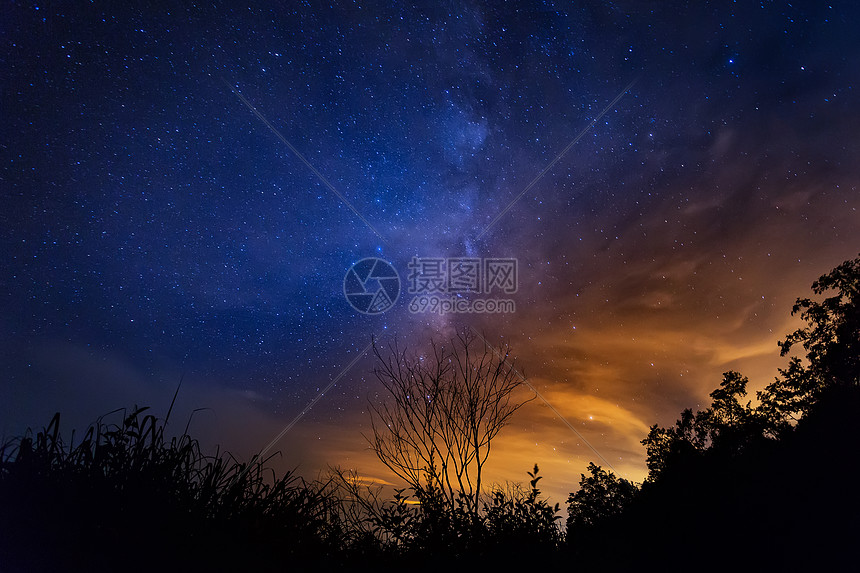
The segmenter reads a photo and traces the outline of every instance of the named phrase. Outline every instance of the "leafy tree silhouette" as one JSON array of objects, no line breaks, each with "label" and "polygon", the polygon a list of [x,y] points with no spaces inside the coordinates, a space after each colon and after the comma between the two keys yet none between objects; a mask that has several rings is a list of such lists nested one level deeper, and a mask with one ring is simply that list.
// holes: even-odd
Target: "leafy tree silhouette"
[{"label": "leafy tree silhouette", "polygon": [[713,447],[737,453],[753,441],[784,436],[826,393],[860,387],[860,257],[843,263],[813,283],[812,290],[819,295],[835,290],[833,295],[819,301],[798,297],[791,314],[799,313],[807,325],[794,331],[778,344],[783,357],[799,344],[807,351],[805,363],[798,357],[791,357],[788,367],[780,370],[780,376],[756,396],[761,404],[752,408],[750,401],[742,402],[747,394],[748,379],[737,372],[726,372],[720,387],[711,393],[712,405],[703,412],[684,411],[674,427],[667,429],[654,425],[642,443],[646,446],[649,479],[654,480],[675,460],[688,458]]},{"label": "leafy tree silhouette", "polygon": [[786,357],[799,343],[806,352],[806,363],[796,356],[791,357],[788,367],[780,370],[780,376],[758,396],[762,404],[760,412],[778,434],[787,430],[808,411],[827,392],[834,389],[857,388],[860,384],[860,257],[844,262],[812,284],[812,290],[818,295],[833,293],[820,302],[806,298],[798,298],[792,310],[792,315],[799,313],[806,326],[796,330],[779,343],[781,355]]},{"label": "leafy tree silhouette", "polygon": [[581,474],[580,487],[578,491],[571,493],[568,499],[568,518],[567,523],[568,541],[572,542],[586,530],[621,514],[635,498],[639,491],[633,483],[590,463],[587,469],[590,475]]},{"label": "leafy tree silhouette", "polygon": [[741,403],[747,394],[748,378],[735,371],[724,372],[720,387],[711,392],[712,404],[705,410],[694,413],[691,409],[684,410],[674,427],[662,428],[655,424],[651,427],[648,436],[640,442],[645,445],[650,480],[655,480],[674,463],[701,454],[713,447],[736,455],[751,441],[759,440],[766,432],[766,420],[748,401]]},{"label": "leafy tree silhouette", "polygon": [[747,397],[748,379],[736,372],[725,372],[721,385],[710,394],[712,403],[703,411],[684,410],[673,427],[652,426],[645,440],[649,476],[638,493],[609,519],[600,517],[584,537],[576,523],[589,523],[589,515],[611,515],[617,509],[605,502],[612,478],[590,465],[591,479],[583,478],[583,488],[570,498],[572,523],[567,535],[581,567],[601,565],[610,560],[614,568],[665,568],[668,560],[686,562],[701,570],[723,570],[730,567],[797,570],[847,567],[855,559],[851,549],[860,530],[860,493],[852,483],[860,468],[856,445],[860,438],[860,426],[856,421],[860,398],[860,257],[843,263],[813,283],[813,291],[824,300],[798,299],[792,310],[806,323],[778,344],[784,357],[799,345],[806,349],[806,358],[792,357],[775,381],[756,395],[760,402],[755,407]]}]

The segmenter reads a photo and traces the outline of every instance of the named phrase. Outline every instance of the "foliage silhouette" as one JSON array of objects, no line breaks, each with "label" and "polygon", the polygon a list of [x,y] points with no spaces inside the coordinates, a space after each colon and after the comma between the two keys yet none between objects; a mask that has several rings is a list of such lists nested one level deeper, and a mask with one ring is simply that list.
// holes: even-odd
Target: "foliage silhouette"
[{"label": "foliage silhouette", "polygon": [[246,464],[218,451],[207,456],[187,429],[175,437],[166,432],[170,411],[162,421],[143,408],[113,412],[89,427],[80,441],[63,442],[58,413],[43,430],[7,441],[0,449],[0,571],[270,570],[370,566],[378,570],[419,570],[569,566],[651,570],[685,563],[701,570],[846,568],[860,529],[860,491],[852,483],[860,468],[858,455],[860,391],[860,258],[843,263],[813,283],[813,291],[824,300],[798,299],[793,310],[806,323],[779,343],[782,356],[801,346],[807,354],[793,357],[773,382],[749,400],[747,378],[735,371],[726,372],[704,411],[684,410],[673,427],[652,426],[644,440],[649,474],[641,488],[591,463],[569,499],[565,545],[557,507],[541,496],[538,465],[529,474],[529,488],[516,484],[487,488],[482,475],[493,439],[522,404],[511,395],[518,386],[506,349],[473,352],[471,338],[461,336],[448,347],[435,347],[431,357],[413,359],[394,347],[387,357],[376,347],[379,375],[395,402],[375,409],[373,445],[382,460],[409,484],[388,497],[382,488],[362,481],[356,472],[334,469],[323,479],[308,483],[290,472],[279,479],[260,456]]},{"label": "foliage silhouette", "polygon": [[572,541],[578,532],[618,515],[624,511],[635,498],[639,490],[633,483],[604,470],[600,467],[591,462],[587,468],[590,476],[581,473],[580,487],[577,492],[570,494],[568,501],[568,518],[567,522],[568,540]]},{"label": "foliage silhouette", "polygon": [[[605,513],[601,495],[587,496],[591,484],[583,475],[582,489],[571,496],[573,525],[568,531],[571,550],[581,566],[602,565],[611,554],[613,568],[665,568],[668,562],[687,562],[702,570],[721,570],[731,567],[802,570],[845,567],[853,561],[852,547],[860,530],[860,493],[850,480],[860,469],[856,445],[860,437],[860,427],[855,420],[860,407],[860,258],[845,262],[812,284],[816,295],[832,294],[823,300],[798,299],[792,313],[799,313],[806,324],[778,344],[784,357],[799,343],[806,351],[805,361],[795,356],[774,382],[757,394],[758,406],[746,399],[748,380],[737,372],[726,372],[719,387],[710,394],[713,403],[704,411],[684,410],[673,427],[652,426],[644,441],[649,474],[640,491],[610,518],[577,528],[578,516]],[[595,466],[592,472],[596,482],[611,480]]]},{"label": "foliage silhouette", "polygon": [[786,357],[799,343],[806,352],[806,363],[797,357],[792,357],[787,368],[780,370],[780,376],[759,395],[762,405],[760,411],[777,433],[786,431],[810,409],[828,390],[836,388],[855,388],[860,386],[860,257],[844,262],[813,283],[812,290],[817,295],[832,294],[820,301],[798,297],[792,311],[792,315],[799,313],[806,326],[796,330],[779,343],[781,355]]},{"label": "foliage silhouette", "polygon": [[766,420],[749,402],[741,403],[747,394],[748,379],[735,371],[724,372],[720,387],[711,392],[712,403],[708,409],[694,413],[689,409],[684,410],[674,427],[664,428],[655,425],[651,427],[648,435],[642,442],[646,449],[649,480],[654,481],[673,464],[680,460],[685,460],[711,449],[721,450],[731,455],[740,453],[750,442],[764,439],[770,429]]},{"label": "foliage silhouette", "polygon": [[537,465],[528,474],[530,478],[528,490],[517,484],[495,487],[480,500],[481,508],[476,517],[467,510],[465,502],[457,503],[452,512],[446,499],[429,488],[422,488],[412,500],[403,489],[396,490],[393,499],[384,499],[379,495],[380,489],[357,481],[355,472],[336,470],[332,481],[341,492],[336,496],[347,507],[360,507],[348,521],[352,530],[361,530],[370,549],[364,555],[371,555],[380,563],[431,571],[443,566],[450,566],[452,559],[462,566],[468,563],[487,567],[493,564],[509,567],[514,563],[527,564],[536,553],[546,559],[552,557],[563,537],[558,521],[559,504],[551,505],[542,496],[538,484],[542,478]]},{"label": "foliage silhouette", "polygon": [[533,549],[552,550],[563,540],[557,522],[560,518],[558,504],[552,505],[542,497],[538,484],[543,477],[539,475],[539,468],[536,464],[530,473],[529,489],[525,490],[517,484],[509,486],[508,491],[498,486],[492,491],[491,500],[485,507],[485,521],[488,538],[497,550],[514,547],[529,547]]}]

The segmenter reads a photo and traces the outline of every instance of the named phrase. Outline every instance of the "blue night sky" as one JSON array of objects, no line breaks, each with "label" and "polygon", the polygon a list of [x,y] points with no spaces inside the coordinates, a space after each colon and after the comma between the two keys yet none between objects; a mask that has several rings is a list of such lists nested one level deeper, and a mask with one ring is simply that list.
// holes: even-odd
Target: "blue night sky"
[{"label": "blue night sky", "polygon": [[[55,410],[76,428],[113,409],[147,403],[163,414],[181,377],[181,417],[199,407],[193,426],[206,439],[244,456],[263,447],[376,338],[387,342],[397,335],[414,348],[468,326],[511,344],[526,375],[595,448],[623,474],[640,480],[645,470],[641,440],[651,423],[670,423],[681,409],[698,405],[730,367],[750,375],[753,388],[765,386],[783,363],[775,343],[791,328],[790,305],[819,275],[860,251],[860,150],[858,8],[855,3],[705,2],[447,3],[437,6],[313,2],[278,7],[219,4],[181,8],[105,3],[10,3],[0,9],[1,82],[0,169],[0,431],[5,437],[46,423]],[[393,308],[374,317],[354,311],[343,295],[344,274],[365,256],[385,259],[405,278],[411,257],[500,257],[518,260],[516,313],[489,314],[410,314],[405,287]],[[312,474],[327,463],[358,467],[381,481],[390,479],[366,451],[367,401],[380,399],[369,352],[359,359],[276,446],[285,465]],[[493,472],[498,479],[518,479],[535,461],[541,464],[550,491],[570,491],[593,454],[547,407],[535,401],[502,434]]]}]

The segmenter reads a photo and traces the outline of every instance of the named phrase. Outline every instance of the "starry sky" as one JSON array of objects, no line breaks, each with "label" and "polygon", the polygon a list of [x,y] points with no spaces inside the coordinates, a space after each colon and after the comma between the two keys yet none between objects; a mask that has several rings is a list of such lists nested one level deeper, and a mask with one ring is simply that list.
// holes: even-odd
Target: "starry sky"
[{"label": "starry sky", "polygon": [[[859,43],[855,28],[860,11],[854,2],[632,2],[430,3],[423,5],[311,1],[278,6],[219,3],[178,7],[93,2],[7,3],[0,10],[0,257],[0,435],[13,436],[62,410],[66,427],[79,427],[116,408],[147,403],[163,416],[180,378],[179,424],[195,410],[192,432],[243,457],[261,449],[295,420],[271,450],[283,453],[274,463],[312,478],[328,464],[352,467],[382,483],[392,479],[367,450],[368,403],[381,399],[367,343],[397,338],[415,349],[467,327],[512,346],[519,367],[559,414],[537,400],[523,408],[499,437],[489,469],[492,480],[521,479],[536,461],[541,466],[546,488],[557,502],[573,488],[590,460],[637,481],[645,476],[643,439],[651,423],[671,424],[684,407],[703,408],[725,369],[740,369],[761,389],[784,363],[775,343],[792,328],[791,305],[819,275],[860,252]],[[434,315],[409,313],[406,290],[390,310],[373,316],[355,312],[343,295],[344,275],[353,263],[368,256],[388,260],[404,280],[411,257],[498,257],[518,260],[516,313]]]}]

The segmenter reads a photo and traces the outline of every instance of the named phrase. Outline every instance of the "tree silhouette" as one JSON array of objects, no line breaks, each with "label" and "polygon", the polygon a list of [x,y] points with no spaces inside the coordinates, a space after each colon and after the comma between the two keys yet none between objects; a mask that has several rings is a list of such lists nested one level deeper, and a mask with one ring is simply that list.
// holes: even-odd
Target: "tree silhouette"
[{"label": "tree silhouette", "polygon": [[[860,514],[860,495],[849,479],[860,471],[860,459],[855,454],[860,428],[855,422],[860,401],[860,258],[844,262],[811,286],[818,299],[799,298],[791,311],[806,323],[778,344],[784,357],[800,345],[806,352],[804,358],[793,356],[774,382],[757,394],[760,403],[753,405],[747,398],[748,380],[737,372],[725,372],[720,387],[711,392],[712,403],[703,411],[684,410],[675,424],[667,429],[654,425],[642,442],[646,447],[649,475],[635,499],[608,528],[575,547],[584,566],[600,563],[606,552],[617,549],[616,539],[634,540],[614,555],[621,568],[648,568],[665,565],[658,556],[672,552],[678,560],[690,560],[715,570],[736,566],[739,561],[747,568],[808,570],[846,567],[857,531],[855,516]],[[729,545],[735,547],[729,556],[713,549]]]},{"label": "tree silhouette", "polygon": [[747,392],[748,378],[735,371],[724,372],[720,387],[711,392],[712,403],[706,410],[693,413],[692,409],[685,409],[674,427],[662,428],[655,424],[650,429],[648,436],[641,441],[646,450],[649,479],[653,481],[671,465],[679,460],[688,459],[709,449],[714,448],[737,454],[749,441],[760,439],[765,433],[766,421],[749,402],[741,403]]},{"label": "tree silhouette", "polygon": [[786,357],[799,343],[806,351],[805,361],[796,356],[791,357],[787,367],[779,370],[780,376],[756,395],[760,404],[755,407],[741,401],[746,395],[747,378],[736,372],[726,372],[721,386],[710,394],[713,402],[706,411],[694,413],[688,409],[683,412],[673,428],[664,428],[654,425],[641,443],[645,444],[650,481],[658,478],[670,464],[714,448],[737,453],[751,442],[766,438],[775,439],[785,436],[803,416],[807,415],[824,394],[860,387],[860,257],[844,262],[814,282],[811,288],[816,295],[831,294],[820,301],[799,297],[792,309],[792,315],[799,314],[806,325],[789,334],[779,345],[781,355]]},{"label": "tree silhouette", "polygon": [[571,493],[568,499],[568,517],[567,524],[569,538],[574,537],[577,531],[589,526],[593,526],[608,518],[618,515],[627,508],[638,492],[638,488],[632,483],[622,478],[618,478],[614,473],[606,471],[592,462],[587,469],[590,475],[581,474],[580,487],[575,493]]},{"label": "tree silhouette", "polygon": [[812,290],[817,295],[833,293],[819,302],[806,298],[798,298],[792,310],[792,315],[799,313],[806,325],[790,334],[779,345],[782,357],[788,355],[795,346],[800,344],[806,352],[806,363],[796,356],[791,358],[788,367],[780,370],[780,376],[758,395],[762,403],[761,412],[779,432],[783,432],[799,419],[829,390],[860,387],[860,257],[844,262],[813,283]]},{"label": "tree silhouette", "polygon": [[413,489],[426,509],[436,506],[450,517],[459,507],[471,521],[477,521],[483,480],[483,470],[491,450],[492,441],[513,415],[526,401],[514,399],[513,393],[523,383],[511,360],[509,347],[490,348],[469,332],[463,332],[444,345],[433,342],[429,353],[423,356],[407,355],[406,349],[400,350],[395,341],[386,354],[374,343],[377,366],[373,372],[388,392],[388,400],[380,405],[371,404],[372,434],[368,439],[378,458]]}]

